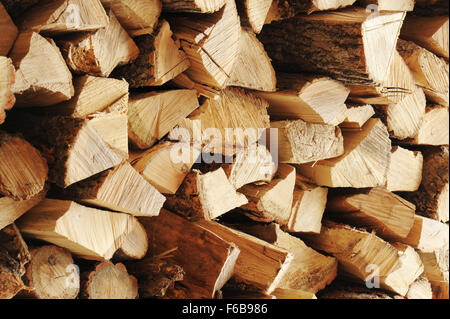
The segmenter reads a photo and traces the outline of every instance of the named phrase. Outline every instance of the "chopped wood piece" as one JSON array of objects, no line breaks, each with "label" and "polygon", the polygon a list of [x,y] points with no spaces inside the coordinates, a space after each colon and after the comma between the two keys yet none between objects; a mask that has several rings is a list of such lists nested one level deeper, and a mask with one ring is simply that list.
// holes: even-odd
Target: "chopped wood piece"
[{"label": "chopped wood piece", "polygon": [[172,130],[179,122],[183,120],[196,109],[199,107],[196,90],[170,90],[172,91],[139,93],[130,96],[128,116],[129,130],[129,136],[135,145],[141,149],[145,149],[150,147]]},{"label": "chopped wood piece", "polygon": [[41,156],[40,152],[29,143],[21,137],[8,134],[0,130],[0,194],[10,197],[16,200],[28,200],[34,197],[38,194],[43,191],[48,175],[48,167],[45,159]]},{"label": "chopped wood piece", "polygon": [[437,282],[431,282],[433,293],[434,300],[435,299],[441,299],[448,300],[449,298],[449,282],[447,281],[441,281]]},{"label": "chopped wood piece", "polygon": [[112,169],[107,170],[71,186],[63,190],[67,198],[86,204],[104,208],[114,211],[126,213],[136,216],[157,216],[166,198],[161,194],[138,173],[129,163],[126,161]]},{"label": "chopped wood piece", "polygon": [[101,0],[39,0],[39,6],[31,7],[21,18],[20,30],[25,31],[31,30],[46,35],[56,35],[73,32],[88,31],[94,31],[108,26],[108,17],[100,1]]},{"label": "chopped wood piece", "polygon": [[390,0],[358,0],[357,3],[359,5],[365,7],[369,10],[374,11],[375,15],[376,14],[381,11],[414,11],[415,0],[398,0],[394,1]]},{"label": "chopped wood piece", "polygon": [[163,11],[172,12],[185,12],[206,13],[210,13],[215,12],[222,8],[226,2],[226,0],[162,0],[163,7]]},{"label": "chopped wood piece", "polygon": [[344,142],[344,155],[336,158],[320,161],[312,165],[306,164],[298,166],[299,172],[309,178],[318,185],[332,187],[353,187],[358,188],[382,186],[386,183],[387,174],[391,155],[391,142],[386,128],[379,119],[370,119],[362,128],[362,130],[357,132],[343,132]]},{"label": "chopped wood piece", "polygon": [[235,86],[262,91],[272,92],[276,90],[276,80],[275,71],[272,66],[270,59],[265,51],[263,46],[252,31],[248,30],[242,29],[240,39],[240,45],[239,54],[230,79],[226,85]]},{"label": "chopped wood piece", "polygon": [[13,89],[16,94],[16,106],[28,107],[33,106],[47,106],[68,100],[74,95],[74,88],[72,82],[72,76],[63,58],[59,49],[51,39],[47,39],[34,32],[26,32],[19,35],[10,54],[12,60],[16,69],[16,82]]},{"label": "chopped wood piece", "polygon": [[449,111],[448,107],[444,107],[437,105],[428,105],[422,122],[416,135],[413,139],[401,141],[401,143],[416,145],[430,145],[434,146],[449,145]]},{"label": "chopped wood piece", "polygon": [[264,45],[276,69],[292,72],[309,72],[328,75],[347,84],[356,84],[374,86],[382,84],[386,79],[393,56],[397,39],[405,14],[404,12],[391,12],[372,17],[372,13],[362,8],[353,8],[327,13],[319,13],[307,16],[300,15],[288,20],[274,22],[264,27],[259,38]]},{"label": "chopped wood piece", "polygon": [[142,225],[137,218],[132,218],[129,227],[130,230],[124,238],[123,243],[115,253],[113,259],[116,260],[129,260],[140,259],[144,258],[148,251],[149,242],[147,234],[145,229]]},{"label": "chopped wood piece", "polygon": [[143,32],[153,32],[158,22],[162,7],[160,0],[101,0],[101,3],[107,8],[112,10],[122,26],[123,26],[132,37],[140,34]]},{"label": "chopped wood piece", "polygon": [[275,177],[269,184],[263,185],[246,185],[239,190],[248,198],[249,203],[243,206],[244,213],[249,217],[257,221],[270,222],[275,221],[283,226],[288,223],[290,218],[293,199],[293,194],[295,183],[296,169],[290,166],[285,164],[280,164]]},{"label": "chopped wood piece", "polygon": [[0,3],[0,31],[2,35],[0,42],[0,56],[7,56],[14,43],[15,40],[18,34],[18,30],[8,13],[5,9],[2,3]]},{"label": "chopped wood piece", "polygon": [[273,21],[288,19],[293,17],[300,13],[310,13],[318,11],[333,10],[352,5],[356,0],[333,0],[329,1],[325,0],[309,0],[303,1],[289,0],[285,1],[279,0],[274,0],[271,6],[267,17],[265,23],[267,24]]},{"label": "chopped wood piece", "polygon": [[407,299],[432,299],[433,296],[432,289],[431,285],[427,278],[423,277],[421,277],[412,283],[410,287],[406,296]]},{"label": "chopped wood piece", "polygon": [[26,9],[39,2],[41,0],[2,0],[3,5],[8,12],[11,16],[12,18],[16,18],[23,13]]},{"label": "chopped wood piece", "polygon": [[[409,15],[405,20],[402,28],[400,38],[407,40],[412,41],[439,56],[449,59],[449,16],[429,17],[424,17]],[[420,25],[420,29],[416,27]]]},{"label": "chopped wood piece", "polygon": [[168,22],[163,19],[158,25],[154,32],[145,33],[139,36],[134,39],[139,49],[140,53],[136,60],[131,64],[122,66],[115,69],[113,76],[117,78],[125,78],[129,83],[131,88],[150,86],[159,86],[171,80],[186,70],[190,67],[190,63],[185,53],[180,49],[180,45],[174,38]]},{"label": "chopped wood piece", "polygon": [[[241,27],[234,0],[225,0],[225,5],[221,10],[213,14],[208,15],[190,16],[181,16],[175,17],[170,21],[175,35],[180,41],[182,48],[190,60],[191,66],[186,72],[189,77],[196,82],[208,85],[212,87],[221,89],[225,87],[230,78],[239,54]],[[163,0],[163,10],[167,2]]]},{"label": "chopped wood piece", "polygon": [[349,95],[349,91],[344,85],[339,82],[326,77],[316,77],[294,74],[278,73],[277,78],[278,92],[271,93],[261,92],[254,92],[254,94],[268,101],[269,105],[268,111],[272,119],[277,119],[281,120],[290,119],[301,119],[307,122],[330,124],[335,126],[344,121],[347,111],[345,101]]},{"label": "chopped wood piece", "polygon": [[[221,153],[225,155],[233,155],[240,149],[256,143],[264,132],[264,129],[270,127],[269,117],[267,113],[267,102],[239,89],[227,89],[222,91],[217,99],[208,99],[186,119],[180,122],[178,126],[169,134],[169,139],[174,140],[182,140],[190,144],[194,138],[194,143],[200,143],[204,146],[203,153]],[[216,116],[220,113],[220,117]]]},{"label": "chopped wood piece", "polygon": [[83,279],[82,285],[81,298],[92,299],[136,299],[138,295],[138,283],[135,277],[128,274],[126,267],[121,263],[114,264],[107,261],[97,265],[93,271],[82,275]]},{"label": "chopped wood piece", "polygon": [[346,118],[343,122],[338,125],[344,131],[361,130],[363,126],[375,113],[374,108],[368,104],[360,106],[354,105],[347,105],[348,108],[346,114]]},{"label": "chopped wood piece", "polygon": [[268,13],[273,1],[271,0],[237,0],[236,3],[242,26],[246,28],[250,28],[254,33],[259,33],[263,27]]},{"label": "chopped wood piece", "polygon": [[333,218],[346,223],[371,230],[375,230],[379,236],[389,239],[394,238],[406,238],[413,227],[415,215],[415,206],[398,196],[382,187],[377,187],[372,189],[349,193],[348,191],[344,192],[330,192],[327,204],[327,214]]},{"label": "chopped wood piece", "polygon": [[364,282],[376,278],[382,288],[399,294],[405,296],[408,291],[409,287],[421,274],[420,265],[423,272],[423,266],[420,262],[420,259],[412,248],[406,251],[398,250],[393,246],[371,233],[355,229],[345,225],[327,222],[323,224],[320,235],[312,234],[303,236],[307,243],[312,247],[330,254],[338,259],[340,269],[347,274]]},{"label": "chopped wood piece", "polygon": [[313,293],[301,291],[300,290],[292,289],[277,288],[270,294],[273,296],[277,299],[286,299],[290,300],[295,299],[300,299],[304,300],[313,299],[317,299],[317,297]]},{"label": "chopped wood piece", "polygon": [[171,211],[176,212],[192,220],[204,219],[208,220],[212,220],[236,208],[249,203],[244,195],[237,192],[233,186],[229,181],[223,169],[219,169],[202,175],[199,171],[194,170],[187,175],[182,185],[174,196],[168,196],[165,205]]},{"label": "chopped wood piece", "polygon": [[321,292],[318,296],[319,299],[343,299],[347,300],[351,299],[356,300],[381,300],[402,299],[406,299],[403,297],[398,295],[391,292],[384,291],[377,289],[368,288],[357,284],[340,281],[333,284],[328,288]]},{"label": "chopped wood piece", "polygon": [[181,293],[182,297],[191,299],[204,298],[212,298],[217,291],[227,282],[233,273],[236,261],[239,255],[240,249],[228,239],[213,233],[197,225],[190,223],[181,217],[167,211],[163,210],[159,216],[150,218],[144,217],[139,219],[145,228],[149,237],[151,257],[166,254],[171,251],[169,255],[163,258],[166,262],[181,266],[186,274],[182,282]]},{"label": "chopped wood piece", "polygon": [[398,191],[409,192],[413,192],[418,190],[422,180],[423,156],[419,151],[410,151],[398,146],[393,146],[391,153],[391,159],[387,176],[387,181],[386,186],[387,190],[394,192]]},{"label": "chopped wood piece", "polygon": [[424,275],[432,282],[447,281],[448,283],[449,277],[449,268],[448,253],[449,251],[447,246],[442,249],[438,250],[434,252],[425,253],[419,251],[419,254],[424,265]]},{"label": "chopped wood piece", "polygon": [[132,161],[134,168],[141,173],[144,178],[150,183],[160,192],[164,194],[175,194],[185,178],[200,155],[200,150],[183,143],[164,142],[152,148],[148,151],[140,154]]},{"label": "chopped wood piece", "polygon": [[182,73],[176,77],[170,82],[177,87],[181,88],[190,89],[195,89],[197,92],[199,96],[203,96],[207,98],[215,99],[219,95],[219,91],[208,86],[195,82],[188,77],[185,73]]},{"label": "chopped wood piece", "polygon": [[285,250],[255,237],[211,221],[200,221],[195,224],[200,226],[204,229],[209,231],[226,240],[234,243],[240,251],[240,253],[237,259],[232,278],[235,281],[253,287],[262,292],[270,295],[271,293],[285,277],[290,266],[293,261],[293,255]]},{"label": "chopped wood piece", "polygon": [[15,70],[11,60],[8,58],[0,56],[0,125],[3,124],[6,117],[5,110],[8,110],[12,108],[15,102],[15,97],[13,93],[13,87],[15,80]]},{"label": "chopped wood piece", "polygon": [[278,129],[278,143],[279,161],[282,163],[301,164],[315,162],[321,160],[338,157],[344,153],[344,142],[341,130],[337,127],[331,125],[321,124],[307,123],[302,120],[288,121],[271,122],[271,127]]},{"label": "chopped wood piece", "polygon": [[111,10],[108,13],[109,22],[106,27],[98,30],[94,33],[88,33],[76,34],[61,41],[62,52],[67,64],[74,73],[81,74],[87,74],[95,76],[108,77],[115,68],[119,65],[129,63],[137,58],[139,54],[139,49],[120,24]]},{"label": "chopped wood piece", "polygon": [[31,297],[39,299],[74,299],[78,296],[80,284],[80,279],[77,266],[74,263],[71,253],[65,249],[55,246],[44,246],[30,250],[31,259],[27,266],[25,277],[25,281],[28,287],[20,294],[27,297]]},{"label": "chopped wood piece", "polygon": [[91,260],[99,260],[110,259],[118,248],[122,245],[124,238],[130,232],[130,228],[132,216],[126,214],[114,213],[87,207],[78,204],[74,202],[68,201],[45,199],[17,221],[17,225],[25,237],[42,240],[67,249],[73,253],[83,258]]}]

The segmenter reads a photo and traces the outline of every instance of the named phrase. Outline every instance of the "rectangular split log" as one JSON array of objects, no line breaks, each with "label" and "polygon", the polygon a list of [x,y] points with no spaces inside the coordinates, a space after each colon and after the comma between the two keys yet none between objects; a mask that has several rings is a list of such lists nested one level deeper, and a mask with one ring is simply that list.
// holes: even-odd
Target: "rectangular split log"
[{"label": "rectangular split log", "polygon": [[237,0],[236,3],[242,26],[250,29],[257,34],[260,33],[265,23],[268,13],[273,1],[271,0]]}]

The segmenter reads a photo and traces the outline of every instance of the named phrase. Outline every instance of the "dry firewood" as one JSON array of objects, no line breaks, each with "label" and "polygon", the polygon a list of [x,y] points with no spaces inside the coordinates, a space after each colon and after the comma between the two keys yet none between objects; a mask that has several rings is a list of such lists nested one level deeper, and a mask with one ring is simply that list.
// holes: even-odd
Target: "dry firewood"
[{"label": "dry firewood", "polygon": [[222,8],[226,2],[226,0],[162,0],[163,11],[170,12],[182,12],[205,13],[210,13],[215,12]]},{"label": "dry firewood", "polygon": [[130,231],[130,226],[134,217],[127,214],[116,213],[87,207],[78,204],[74,202],[68,201],[45,199],[17,221],[17,225],[25,237],[37,239],[45,241],[67,249],[73,253],[83,258],[91,260],[99,260],[110,259],[118,248],[122,245],[124,238]]},{"label": "dry firewood", "polygon": [[397,46],[398,51],[405,61],[412,73],[416,84],[422,87],[428,99],[434,102],[447,107],[449,106],[449,100],[448,96],[449,92],[449,68],[448,63],[442,58],[437,57],[436,55],[412,42],[399,39]]},{"label": "dry firewood", "polygon": [[140,259],[144,258],[148,251],[149,242],[147,234],[145,229],[142,225],[137,218],[132,218],[129,227],[129,231],[124,238],[121,245],[115,253],[113,257],[114,260],[131,260]]},{"label": "dry firewood", "polygon": [[244,195],[236,191],[234,187],[229,181],[223,169],[219,168],[220,169],[204,174],[197,170],[194,170],[187,175],[183,183],[175,195],[168,196],[164,207],[172,211],[180,214],[191,220],[196,220],[201,219],[212,220],[236,208],[249,203]]},{"label": "dry firewood", "polygon": [[42,246],[42,247],[30,249],[31,260],[27,265],[24,280],[27,286],[24,290],[19,293],[21,297],[41,299],[74,299],[78,296],[80,284],[80,279],[77,266],[75,265],[71,254],[68,250],[55,246]]},{"label": "dry firewood", "polygon": [[184,219],[170,212],[163,210],[159,216],[150,218],[144,217],[139,219],[145,228],[149,237],[150,243],[150,257],[153,257],[172,251],[164,260],[175,265],[178,265],[183,268],[185,274],[180,293],[184,298],[212,298],[216,291],[220,290],[232,275],[240,249],[228,239],[213,233],[197,225],[190,223]]},{"label": "dry firewood", "polygon": [[31,30],[46,35],[56,35],[73,32],[90,31],[95,31],[99,29],[104,28],[108,25],[108,17],[100,1],[101,0],[40,0],[39,5],[31,8],[21,17],[20,31],[27,31]]},{"label": "dry firewood", "polygon": [[195,223],[204,229],[213,233],[223,239],[234,243],[240,251],[240,253],[237,259],[232,279],[236,282],[251,286],[264,293],[270,295],[273,290],[277,288],[278,283],[286,276],[286,273],[293,261],[293,255],[285,250],[255,237],[233,229],[212,221],[203,221]]},{"label": "dry firewood", "polygon": [[372,10],[375,14],[377,14],[382,11],[413,11],[415,3],[415,0],[398,0],[394,1],[390,0],[358,0],[356,4],[364,7],[368,9],[368,10]]},{"label": "dry firewood", "polygon": [[172,90],[161,92],[160,91],[135,94],[130,96],[128,116],[129,130],[129,137],[136,146],[141,149],[147,149],[154,145],[157,141],[161,139],[181,121],[199,107],[196,90]]},{"label": "dry firewood", "polygon": [[22,14],[26,9],[39,2],[41,0],[2,0],[3,5],[8,12],[10,14],[12,18],[16,18]]},{"label": "dry firewood", "polygon": [[300,299],[304,300],[317,299],[317,297],[312,293],[298,290],[294,289],[277,288],[270,294],[276,298],[274,299],[286,299],[290,300],[295,299]]},{"label": "dry firewood", "polygon": [[219,95],[219,91],[206,85],[201,84],[194,81],[189,78],[185,73],[181,73],[172,80],[171,82],[175,87],[187,89],[195,89],[197,92],[199,96],[203,96],[207,98],[215,99]]},{"label": "dry firewood", "polygon": [[136,216],[157,216],[166,198],[161,194],[138,173],[129,163],[125,161],[114,168],[105,171],[72,185],[64,190],[64,197],[86,204],[108,209],[114,211],[126,213]]},{"label": "dry firewood", "polygon": [[397,12],[383,13],[373,18],[371,13],[362,8],[353,8],[327,13],[319,13],[311,15],[300,15],[288,20],[274,22],[264,27],[259,38],[264,45],[276,69],[292,72],[309,72],[328,75],[347,84],[356,84],[370,86],[382,85],[386,79],[394,52],[398,34],[406,12]]},{"label": "dry firewood", "polygon": [[[213,14],[208,15],[188,16],[177,16],[170,20],[175,36],[180,40],[181,46],[190,60],[191,66],[186,72],[189,77],[196,82],[220,89],[224,88],[228,82],[238,57],[239,52],[241,28],[235,2],[231,0],[226,0],[225,5],[221,10]],[[163,0],[163,11],[167,2]]]},{"label": "dry firewood", "polygon": [[438,282],[431,282],[433,293],[433,299],[439,299],[448,300],[449,298],[449,282],[447,281],[440,281]]},{"label": "dry firewood", "polygon": [[134,39],[139,49],[140,53],[136,60],[133,63],[119,67],[113,72],[113,76],[117,78],[125,78],[129,83],[132,88],[148,86],[159,86],[171,80],[190,67],[190,63],[185,53],[180,49],[180,45],[174,38],[168,22],[163,19],[154,31],[142,34]]},{"label": "dry firewood", "polygon": [[272,92],[276,90],[276,80],[275,71],[272,66],[271,61],[266,52],[263,46],[252,31],[244,29],[242,29],[240,39],[240,45],[239,54],[230,78],[226,85],[235,86],[262,91]]},{"label": "dry firewood", "polygon": [[0,125],[3,124],[6,117],[5,110],[8,110],[12,108],[15,102],[15,97],[13,93],[13,87],[15,80],[15,70],[11,60],[8,58],[0,56]]},{"label": "dry firewood", "polygon": [[345,103],[350,91],[342,84],[336,81],[326,77],[318,77],[296,74],[277,73],[277,84],[279,91],[274,93],[258,92],[253,92],[258,96],[268,101],[269,105],[268,111],[272,119],[277,119],[281,120],[290,119],[301,119],[308,122],[336,125],[345,120],[347,109]]},{"label": "dry firewood", "polygon": [[5,9],[1,2],[0,5],[0,31],[2,35],[0,42],[0,56],[7,56],[14,43],[15,40],[18,34],[18,30],[8,13]]},{"label": "dry firewood", "polygon": [[160,0],[101,0],[101,3],[107,8],[113,10],[115,15],[119,21],[123,28],[125,28],[131,36],[136,36],[142,34],[142,32],[153,32],[158,22],[162,7]]},{"label": "dry firewood", "polygon": [[[200,155],[200,150],[187,144],[181,143],[164,142],[143,153],[137,154],[132,162],[135,169],[150,183],[159,191],[164,194],[175,194],[185,178]],[[183,155],[179,155],[180,150]]]},{"label": "dry firewood", "polygon": [[421,277],[415,280],[411,285],[406,296],[407,299],[432,299],[432,288],[430,283],[427,278],[423,277]]},{"label": "dry firewood", "polygon": [[318,299],[335,299],[374,300],[381,300],[402,299],[406,299],[399,295],[390,292],[377,289],[368,288],[355,283],[350,283],[346,281],[340,280],[338,281],[334,281],[332,285],[318,294]]},{"label": "dry firewood", "polygon": [[63,55],[70,69],[77,74],[87,74],[95,76],[108,77],[115,68],[119,65],[126,64],[136,59],[139,55],[139,49],[134,42],[120,24],[111,10],[108,14],[109,21],[107,25],[93,33],[88,33],[76,34],[70,37],[67,37],[60,41]]},{"label": "dry firewood", "polygon": [[278,129],[278,144],[279,160],[281,163],[300,164],[308,163],[338,157],[344,153],[344,140],[340,128],[331,125],[308,123],[301,120],[285,121],[271,122],[271,127]]},{"label": "dry firewood", "polygon": [[437,250],[438,251],[425,253],[419,251],[419,254],[424,265],[424,274],[428,280],[432,283],[442,281],[449,281],[449,275],[448,246],[443,249]]},{"label": "dry firewood", "polygon": [[260,33],[260,32],[264,25],[267,15],[272,4],[272,0],[237,0],[236,3],[242,26],[246,28],[250,28],[254,33]]},{"label": "dry firewood", "polygon": [[272,4],[266,19],[265,23],[270,23],[273,21],[288,19],[293,17],[300,13],[310,13],[318,11],[333,10],[352,5],[356,0],[334,0],[330,1],[318,0],[309,0],[303,1],[289,0],[285,1],[279,0],[274,0]]},{"label": "dry firewood", "polygon": [[391,153],[391,159],[388,171],[386,186],[387,190],[394,192],[396,191],[413,192],[418,190],[422,179],[423,157],[422,152],[408,150],[398,146],[393,146]]},{"label": "dry firewood", "polygon": [[275,221],[281,225],[284,225],[288,223],[290,218],[293,199],[293,195],[295,183],[296,170],[291,166],[284,164],[280,164],[277,172],[274,178],[269,184],[261,185],[254,185],[250,184],[243,187],[239,190],[248,198],[249,204],[242,206],[243,211],[247,216],[256,221],[269,222]]},{"label": "dry firewood", "polygon": [[106,261],[96,265],[95,270],[81,274],[82,280],[80,297],[87,299],[136,299],[138,295],[138,283],[135,277],[128,274],[126,267],[121,263],[114,264],[108,261]]},{"label": "dry firewood", "polygon": [[[400,37],[406,40],[412,41],[418,45],[430,51],[439,56],[449,59],[449,18],[447,13],[447,16],[424,17],[412,15],[408,15],[404,22],[401,32]],[[420,29],[416,27],[420,25]]]},{"label": "dry firewood", "polygon": [[388,171],[391,153],[391,142],[386,128],[379,119],[371,119],[363,126],[361,131],[353,132],[343,132],[344,142],[344,155],[333,159],[324,160],[313,164],[306,164],[298,166],[298,172],[309,178],[315,183],[320,186],[337,187],[352,187],[359,188],[380,186],[385,185]]},{"label": "dry firewood", "polygon": [[346,114],[346,118],[343,122],[338,125],[344,131],[348,131],[361,130],[363,126],[375,113],[375,112],[372,106],[368,104],[366,105],[355,105],[353,104],[347,105],[348,108]]}]

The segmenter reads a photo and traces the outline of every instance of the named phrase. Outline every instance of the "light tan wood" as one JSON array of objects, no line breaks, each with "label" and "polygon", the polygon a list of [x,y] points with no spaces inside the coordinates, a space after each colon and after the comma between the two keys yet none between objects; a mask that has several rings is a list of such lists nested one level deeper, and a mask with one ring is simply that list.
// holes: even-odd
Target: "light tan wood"
[{"label": "light tan wood", "polygon": [[387,176],[387,181],[386,186],[387,190],[394,192],[398,191],[407,192],[413,192],[418,190],[422,180],[423,156],[420,151],[411,151],[398,146],[393,146],[391,153],[391,159]]},{"label": "light tan wood", "polygon": [[431,284],[428,280],[428,279],[424,277],[420,277],[414,282],[411,285],[406,296],[407,299],[432,299],[433,296]]},{"label": "light tan wood", "polygon": [[424,275],[431,281],[429,282],[449,281],[449,272],[448,251],[448,247],[443,247],[445,248],[432,252],[425,253],[419,251],[419,254],[424,265]]},{"label": "light tan wood", "polygon": [[263,46],[252,31],[242,28],[240,40],[239,54],[231,75],[231,77],[227,83],[228,86],[236,86],[261,91],[272,92],[276,90],[276,80],[275,71],[272,66],[270,58],[265,51]]},{"label": "light tan wood", "polygon": [[406,144],[421,145],[430,145],[434,146],[449,145],[449,111],[448,107],[443,107],[439,105],[428,105],[422,122],[417,133],[413,139],[404,141]]},{"label": "light tan wood", "polygon": [[112,11],[108,11],[108,15],[109,21],[107,25],[93,33],[81,34],[68,37],[61,41],[61,46],[63,55],[68,65],[72,71],[78,74],[87,74],[95,76],[108,77],[115,68],[120,65],[129,63],[137,58],[139,54],[139,49],[129,35],[122,27]]},{"label": "light tan wood", "polygon": [[113,257],[114,260],[133,260],[140,259],[144,258],[148,251],[149,239],[146,230],[136,217],[131,220],[131,225],[129,225],[130,230],[124,238],[123,242],[115,253]]},{"label": "light tan wood", "polygon": [[375,112],[372,106],[368,104],[359,106],[357,105],[347,105],[348,108],[346,118],[343,122],[338,125],[344,131],[360,130],[363,126],[375,113]]},{"label": "light tan wood", "polygon": [[34,32],[19,33],[19,35],[10,54],[16,69],[16,81],[13,90],[16,95],[16,106],[47,106],[68,100],[73,96],[74,92],[72,81],[72,76],[63,58],[59,49],[51,39],[47,39]]},{"label": "light tan wood", "polygon": [[278,299],[290,300],[295,299],[307,300],[312,299],[317,299],[317,298],[314,293],[299,291],[300,290],[290,289],[278,288],[273,291],[271,295],[275,297]]},{"label": "light tan wood", "polygon": [[273,0],[237,0],[236,3],[241,21],[241,25],[246,28],[250,28],[254,33],[259,33],[263,27],[270,8],[272,4]]},{"label": "light tan wood", "polygon": [[279,160],[281,163],[300,164],[308,163],[338,157],[344,153],[344,140],[340,128],[331,125],[308,123],[301,120],[283,121],[271,122],[271,128],[278,129],[278,144]]},{"label": "light tan wood", "polygon": [[217,90],[206,85],[201,84],[194,81],[189,78],[185,73],[182,73],[177,76],[170,82],[174,85],[179,88],[190,89],[195,89],[200,97],[201,96],[208,98],[212,98],[213,99],[218,98],[220,92]]},{"label": "light tan wood", "polygon": [[362,130],[357,132],[343,132],[344,142],[344,154],[337,158],[325,160],[312,164],[306,164],[298,166],[298,172],[309,178],[318,185],[332,187],[352,187],[359,188],[380,186],[385,184],[388,170],[391,153],[391,142],[386,128],[379,119],[370,119],[362,128]]},{"label": "light tan wood", "polygon": [[18,34],[18,30],[2,3],[0,3],[0,31],[2,35],[0,42],[0,56],[7,56]]},{"label": "light tan wood", "polygon": [[[359,5],[367,8],[375,12],[375,14],[381,11],[413,11],[415,3],[415,0],[398,0],[394,1],[390,0],[358,0],[357,3]],[[375,5],[378,7],[371,6],[369,5]]]},{"label": "light tan wood", "polygon": [[205,13],[211,13],[217,11],[224,6],[227,0],[162,0],[163,10],[169,12],[184,12]]},{"label": "light tan wood", "polygon": [[307,122],[337,125],[344,121],[347,111],[345,101],[349,95],[349,91],[344,85],[339,82],[326,77],[318,77],[295,74],[277,73],[277,81],[278,91],[273,93],[259,92],[254,92],[254,94],[268,101],[269,105],[268,111],[272,119],[286,120],[287,119],[301,119]]},{"label": "light tan wood", "polygon": [[21,18],[20,30],[25,31],[32,30],[47,35],[55,35],[73,32],[88,31],[94,31],[106,27],[108,23],[108,17],[100,1],[101,0],[41,0],[38,7],[30,8]]},{"label": "light tan wood", "polygon": [[4,123],[6,116],[5,111],[11,109],[14,105],[15,101],[15,97],[13,91],[13,87],[15,80],[15,70],[11,60],[8,58],[0,56],[0,115],[0,125]]},{"label": "light tan wood", "polygon": [[148,31],[153,31],[158,23],[158,19],[160,15],[162,7],[160,0],[100,0],[104,7],[113,10],[115,15],[119,21],[123,28],[125,28],[130,35],[133,36],[139,35],[143,30]]},{"label": "light tan wood", "polygon": [[129,102],[128,120],[129,126],[129,136],[132,142],[140,149],[146,149],[151,147],[156,141],[161,139],[181,121],[199,107],[196,91],[192,90],[171,90],[171,91],[140,93],[131,95]]},{"label": "light tan wood", "polygon": [[46,199],[33,208],[16,223],[25,237],[39,239],[67,249],[74,254],[86,259],[93,260],[99,260],[110,259],[118,248],[122,245],[125,236],[130,232],[130,228],[132,216],[126,214],[114,213],[108,211],[91,208],[80,205],[74,202],[48,199]]}]

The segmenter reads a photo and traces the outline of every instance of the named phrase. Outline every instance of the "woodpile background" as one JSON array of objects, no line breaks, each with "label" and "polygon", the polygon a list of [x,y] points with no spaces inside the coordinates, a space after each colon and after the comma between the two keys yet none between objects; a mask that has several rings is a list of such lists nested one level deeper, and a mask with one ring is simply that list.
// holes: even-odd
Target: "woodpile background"
[{"label": "woodpile background", "polygon": [[[0,5],[0,298],[242,298],[331,299],[449,298],[449,32],[448,1],[433,0],[45,0],[1,0]],[[226,140],[227,129],[257,131]],[[271,141],[266,146],[257,142],[262,136]],[[209,128],[223,137],[211,136]],[[173,159],[182,153],[184,161]]]}]

